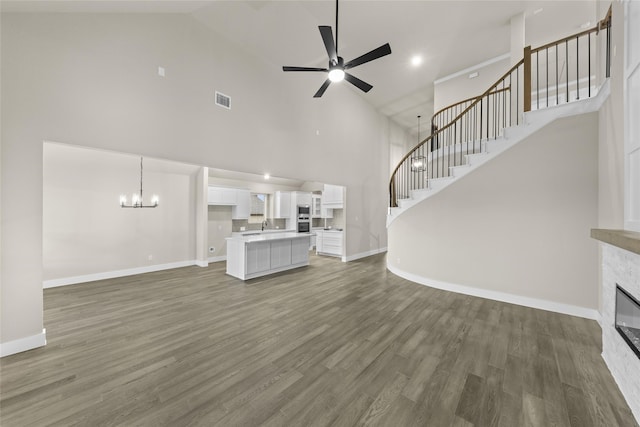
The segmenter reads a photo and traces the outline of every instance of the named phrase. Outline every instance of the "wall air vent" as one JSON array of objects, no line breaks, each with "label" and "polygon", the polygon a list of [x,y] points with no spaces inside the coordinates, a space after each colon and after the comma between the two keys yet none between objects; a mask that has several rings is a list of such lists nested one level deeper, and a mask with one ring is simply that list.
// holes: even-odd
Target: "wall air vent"
[{"label": "wall air vent", "polygon": [[230,97],[221,93],[216,91],[215,94],[215,101],[216,105],[220,106],[227,109],[230,109]]}]

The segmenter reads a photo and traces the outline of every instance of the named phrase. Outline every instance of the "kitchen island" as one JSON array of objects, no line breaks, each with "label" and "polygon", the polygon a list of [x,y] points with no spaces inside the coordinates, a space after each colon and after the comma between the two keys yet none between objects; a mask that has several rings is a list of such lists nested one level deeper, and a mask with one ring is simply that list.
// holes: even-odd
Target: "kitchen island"
[{"label": "kitchen island", "polygon": [[227,238],[227,264],[226,273],[239,279],[246,280],[274,273],[309,265],[309,250],[311,233],[282,232],[284,233],[258,233],[240,236],[234,236]]}]

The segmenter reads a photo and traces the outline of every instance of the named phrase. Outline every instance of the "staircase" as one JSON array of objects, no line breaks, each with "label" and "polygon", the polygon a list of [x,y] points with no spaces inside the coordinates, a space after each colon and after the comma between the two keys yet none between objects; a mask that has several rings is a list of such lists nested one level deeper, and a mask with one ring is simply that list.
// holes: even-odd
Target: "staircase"
[{"label": "staircase", "polygon": [[[430,178],[426,178],[424,187],[410,190],[407,198],[397,198],[397,207],[390,207],[387,219],[387,227],[404,212],[426,199],[442,191],[460,179],[489,162],[557,119],[598,111],[610,93],[610,82],[607,78],[600,87],[594,89],[590,98],[585,98],[564,104],[524,113],[522,123],[514,127],[505,128],[502,135],[494,139],[475,141],[475,148],[477,152],[469,154],[463,154],[463,163],[458,165],[449,166],[447,175]],[[454,148],[458,154],[464,148],[459,146]],[[439,158],[436,154],[433,158]],[[429,161],[437,161],[429,158]]]},{"label": "staircase", "polygon": [[[526,46],[522,60],[516,64],[482,95],[462,101],[437,112],[431,120],[432,134],[407,153],[394,170],[389,185],[389,206],[387,226],[412,207],[440,192],[558,118],[599,110],[609,93],[611,9],[605,18],[592,28],[534,49]],[[604,64],[597,62],[598,56],[602,56]]]}]

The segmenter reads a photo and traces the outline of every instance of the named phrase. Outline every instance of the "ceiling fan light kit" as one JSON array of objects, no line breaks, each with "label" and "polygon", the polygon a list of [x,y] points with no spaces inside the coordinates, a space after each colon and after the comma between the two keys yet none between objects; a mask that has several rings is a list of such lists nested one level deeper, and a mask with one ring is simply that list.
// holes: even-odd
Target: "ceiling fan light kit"
[{"label": "ceiling fan light kit", "polygon": [[345,80],[357,87],[365,93],[372,89],[373,86],[346,72],[347,70],[374,60],[392,53],[389,42],[369,52],[346,63],[338,54],[338,0],[336,0],[336,36],[334,40],[332,28],[329,26],[319,26],[319,30],[329,57],[328,68],[283,66],[283,71],[324,72],[328,73],[328,77],[313,97],[317,98],[321,97],[329,86],[331,82],[337,82]]}]

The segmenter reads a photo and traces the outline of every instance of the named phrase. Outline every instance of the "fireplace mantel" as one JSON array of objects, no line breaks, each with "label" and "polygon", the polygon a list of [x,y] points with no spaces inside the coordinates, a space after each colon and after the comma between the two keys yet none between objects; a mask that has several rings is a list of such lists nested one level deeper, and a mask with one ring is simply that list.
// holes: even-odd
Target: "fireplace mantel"
[{"label": "fireplace mantel", "polygon": [[626,230],[596,229],[591,229],[591,237],[595,239],[620,248],[636,254],[640,255],[640,233]]}]

